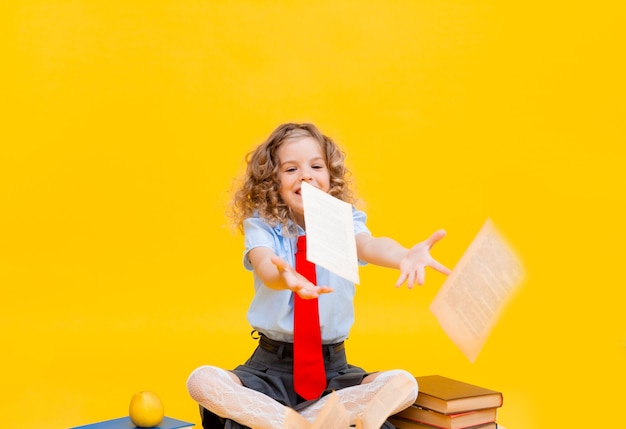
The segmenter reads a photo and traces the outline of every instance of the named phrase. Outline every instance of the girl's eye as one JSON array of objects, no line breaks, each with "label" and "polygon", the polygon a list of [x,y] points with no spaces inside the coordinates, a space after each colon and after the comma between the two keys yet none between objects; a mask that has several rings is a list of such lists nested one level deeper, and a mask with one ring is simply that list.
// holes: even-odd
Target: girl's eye
[{"label": "girl's eye", "polygon": [[285,172],[292,172],[296,171],[295,167],[290,167],[286,169],[285,168]]}]

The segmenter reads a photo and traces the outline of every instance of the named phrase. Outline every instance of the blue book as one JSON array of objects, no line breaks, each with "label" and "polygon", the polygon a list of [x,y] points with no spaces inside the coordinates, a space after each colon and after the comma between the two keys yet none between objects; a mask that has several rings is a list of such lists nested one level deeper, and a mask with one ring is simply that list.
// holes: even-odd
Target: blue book
[{"label": "blue book", "polygon": [[[137,428],[132,422],[129,417],[124,417],[122,418],[114,419],[97,423],[71,428],[69,429],[135,429]],[[183,421],[168,417],[164,417],[162,422],[157,426],[150,429],[175,429],[193,427],[193,423]]]}]

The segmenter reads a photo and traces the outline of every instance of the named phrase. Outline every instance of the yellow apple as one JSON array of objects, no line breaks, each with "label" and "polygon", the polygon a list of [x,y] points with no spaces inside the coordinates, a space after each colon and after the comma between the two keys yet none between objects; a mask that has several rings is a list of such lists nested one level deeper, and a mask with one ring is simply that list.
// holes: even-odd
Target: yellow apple
[{"label": "yellow apple", "polygon": [[140,428],[149,428],[157,426],[161,423],[164,417],[164,408],[160,399],[155,393],[148,391],[142,391],[134,394],[131,399],[129,409],[129,416],[134,425]]}]

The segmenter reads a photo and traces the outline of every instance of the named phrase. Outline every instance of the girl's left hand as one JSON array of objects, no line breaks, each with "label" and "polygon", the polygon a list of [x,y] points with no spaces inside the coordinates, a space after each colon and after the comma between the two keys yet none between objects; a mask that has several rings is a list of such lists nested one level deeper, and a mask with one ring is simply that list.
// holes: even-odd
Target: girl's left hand
[{"label": "girl's left hand", "polygon": [[447,234],[444,230],[439,230],[434,233],[426,240],[417,244],[410,249],[405,257],[401,260],[399,269],[400,275],[396,283],[396,287],[399,287],[406,281],[408,288],[413,288],[415,284],[422,285],[425,279],[425,267],[428,266],[446,275],[450,274],[451,271],[446,267],[434,259],[430,254],[430,248]]}]

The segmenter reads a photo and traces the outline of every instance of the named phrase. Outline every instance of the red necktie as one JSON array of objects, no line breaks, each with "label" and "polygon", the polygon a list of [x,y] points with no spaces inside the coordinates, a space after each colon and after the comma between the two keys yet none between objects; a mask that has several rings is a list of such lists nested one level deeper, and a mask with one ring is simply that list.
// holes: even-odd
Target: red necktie
[{"label": "red necktie", "polygon": [[[302,397],[307,400],[318,398],[326,387],[326,377],[323,358],[318,308],[318,299],[304,299],[294,293],[294,389]],[[298,236],[297,251],[295,255],[296,261],[296,270],[311,282],[316,285],[315,265],[306,259],[306,236]]]}]

